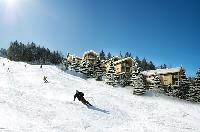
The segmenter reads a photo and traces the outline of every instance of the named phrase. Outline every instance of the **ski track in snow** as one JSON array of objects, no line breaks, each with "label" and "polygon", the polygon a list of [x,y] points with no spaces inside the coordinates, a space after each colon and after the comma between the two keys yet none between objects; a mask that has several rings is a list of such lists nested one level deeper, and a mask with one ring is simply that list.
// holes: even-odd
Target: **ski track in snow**
[{"label": "ski track in snow", "polygon": [[[96,82],[95,80],[91,79],[86,80],[76,76],[74,76],[60,70],[55,66],[44,65],[42,70],[39,65],[31,65],[21,62],[8,61],[6,58],[0,58],[0,132],[28,132],[26,131],[35,132],[117,132],[134,132],[132,131],[143,132],[200,132],[200,105],[157,94],[157,95],[149,92],[143,96],[132,95],[131,87],[124,88],[116,87],[114,88],[105,84],[102,82]],[[88,108],[77,101],[73,101],[73,97],[76,89],[85,92],[85,98],[95,106]],[[43,76],[47,76],[48,83],[43,83]],[[9,67],[10,72],[6,71]],[[1,65],[5,62],[5,66]]]}]

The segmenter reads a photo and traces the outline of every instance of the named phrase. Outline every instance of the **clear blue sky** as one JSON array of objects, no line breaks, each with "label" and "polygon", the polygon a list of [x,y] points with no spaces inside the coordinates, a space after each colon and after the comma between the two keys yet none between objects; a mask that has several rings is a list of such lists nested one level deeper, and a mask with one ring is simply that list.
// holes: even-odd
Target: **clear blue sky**
[{"label": "clear blue sky", "polygon": [[186,68],[187,75],[195,75],[197,68],[200,67],[200,13],[200,0],[0,0],[0,47],[8,48],[10,42],[16,40],[21,41],[25,43],[33,41],[36,43],[49,48],[52,50],[57,50],[62,51],[65,56],[67,52],[75,53],[76,55],[81,56],[84,51],[92,49],[98,52],[103,49],[106,53],[110,51],[113,55],[118,55],[120,51],[124,53],[127,51],[142,58],[144,57],[148,60],[152,60],[157,65],[165,63],[170,66],[175,67],[181,65]]}]

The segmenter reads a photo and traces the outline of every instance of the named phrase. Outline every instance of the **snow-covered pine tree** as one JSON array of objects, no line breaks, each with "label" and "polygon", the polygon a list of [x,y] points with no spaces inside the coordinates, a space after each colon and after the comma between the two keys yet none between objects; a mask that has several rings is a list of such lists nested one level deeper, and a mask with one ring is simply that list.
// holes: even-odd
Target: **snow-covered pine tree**
[{"label": "snow-covered pine tree", "polygon": [[75,58],[73,58],[71,66],[71,69],[76,70],[74,71],[79,72],[79,67]]},{"label": "snow-covered pine tree", "polygon": [[135,87],[133,91],[133,94],[140,95],[144,94],[145,93],[145,89],[143,79],[143,75],[139,73],[137,77],[138,79],[136,85],[135,83]]},{"label": "snow-covered pine tree", "polygon": [[157,74],[154,76],[153,83],[153,88],[157,89],[157,90],[161,88],[161,82],[159,76]]},{"label": "snow-covered pine tree", "polygon": [[74,70],[75,60],[75,59],[74,57],[70,63],[70,70]]},{"label": "snow-covered pine tree", "polygon": [[122,73],[119,77],[118,83],[119,81],[120,86],[125,87],[127,84],[128,86],[128,79],[125,73]]},{"label": "snow-covered pine tree", "polygon": [[136,60],[134,58],[134,64],[132,68],[132,73],[131,82],[131,86],[135,87],[134,88],[133,93],[134,94],[140,95],[145,93],[145,89],[143,79],[142,73],[141,75],[140,71],[141,73],[141,66],[140,68]]},{"label": "snow-covered pine tree", "polygon": [[116,81],[116,77],[115,68],[112,60],[109,66],[109,69],[106,74],[106,80],[105,80],[107,84],[114,86],[118,85],[117,84]]},{"label": "snow-covered pine tree", "polygon": [[196,102],[196,97],[195,99],[196,91],[195,93],[196,88],[195,90],[195,84],[194,86],[191,82],[189,85],[189,89],[187,95],[186,93],[187,98],[186,96],[187,99],[186,100],[194,102]]},{"label": "snow-covered pine tree", "polygon": [[189,81],[187,77],[186,76],[184,68],[182,71],[183,74],[181,76],[182,81],[181,82],[179,90],[178,88],[179,93],[178,91],[178,96],[176,97],[179,97],[181,99],[186,99],[187,96],[185,95],[188,93],[189,87]]},{"label": "snow-covered pine tree", "polygon": [[195,102],[200,102],[200,68],[199,68],[196,74],[195,80],[195,84],[194,85],[190,85],[190,88],[187,95],[187,100],[189,100]]},{"label": "snow-covered pine tree", "polygon": [[197,72],[197,75],[195,79],[195,88],[196,96],[195,94],[196,102],[200,102],[200,67]]},{"label": "snow-covered pine tree", "polygon": [[94,73],[95,70],[94,65],[90,63],[87,63],[88,73],[90,77],[95,77],[95,71]]},{"label": "snow-covered pine tree", "polygon": [[131,80],[131,87],[132,85],[134,89],[133,90],[133,94],[140,95],[144,94],[145,92],[144,84],[143,79],[142,73],[141,75],[138,70],[133,70]]},{"label": "snow-covered pine tree", "polygon": [[90,78],[88,67],[88,65],[86,61],[84,60],[83,60],[80,66],[80,72],[84,74],[87,78]]},{"label": "snow-covered pine tree", "polygon": [[68,70],[69,65],[69,61],[67,59],[63,59],[62,63],[63,65],[63,66],[62,70]]},{"label": "snow-covered pine tree", "polygon": [[68,60],[64,65],[66,70],[70,69],[69,68],[69,65]]},{"label": "snow-covered pine tree", "polygon": [[138,78],[137,79],[138,73],[138,71],[134,70],[132,72],[132,76],[130,82],[131,80],[131,84],[130,85],[134,87],[135,87],[135,82],[136,82]]},{"label": "snow-covered pine tree", "polygon": [[187,99],[187,98],[189,87],[190,84],[188,79],[185,74],[185,70],[183,69],[182,68],[182,73],[181,78],[180,87],[176,88],[172,90],[172,95],[181,99]]},{"label": "snow-covered pine tree", "polygon": [[97,81],[102,81],[103,72],[103,68],[101,62],[100,58],[99,60],[98,58],[95,68],[95,77]]}]

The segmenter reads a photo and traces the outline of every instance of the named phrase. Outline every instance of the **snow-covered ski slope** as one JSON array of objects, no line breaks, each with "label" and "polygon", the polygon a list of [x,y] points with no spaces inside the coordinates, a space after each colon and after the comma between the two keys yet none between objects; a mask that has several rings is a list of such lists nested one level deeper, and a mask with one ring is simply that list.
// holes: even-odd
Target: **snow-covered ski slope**
[{"label": "snow-covered ski slope", "polygon": [[[30,65],[20,62],[14,62],[0,57],[0,131],[13,132],[136,132],[200,132],[200,105],[182,101],[169,97],[157,94],[149,93],[144,96],[140,96],[132,95],[132,91],[131,88],[114,88],[105,84],[102,82],[97,82],[93,79],[85,80],[79,77],[68,74],[60,70],[54,66],[44,66],[41,70],[39,65]],[[73,102],[73,97],[76,89],[84,92],[87,100],[88,100],[96,107],[88,108],[77,101]],[[47,79],[50,83],[43,83],[43,77],[44,75],[48,77]],[[9,67],[10,72],[6,71]],[[6,66],[2,66],[4,62]]]}]

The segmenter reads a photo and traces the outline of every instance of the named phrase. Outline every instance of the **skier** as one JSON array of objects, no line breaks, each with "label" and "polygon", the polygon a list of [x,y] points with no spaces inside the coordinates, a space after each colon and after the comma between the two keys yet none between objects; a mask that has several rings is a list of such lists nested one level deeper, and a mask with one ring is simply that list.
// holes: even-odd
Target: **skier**
[{"label": "skier", "polygon": [[42,68],[42,64],[41,63],[40,68]]},{"label": "skier", "polygon": [[84,95],[84,93],[82,92],[78,92],[80,91],[76,90],[76,94],[74,96],[74,102],[76,98],[79,98],[77,99],[83,103],[83,104],[87,106],[87,107],[92,106],[89,102],[85,100]]},{"label": "skier", "polygon": [[48,83],[47,77],[45,75],[43,79],[44,81],[44,83]]}]

